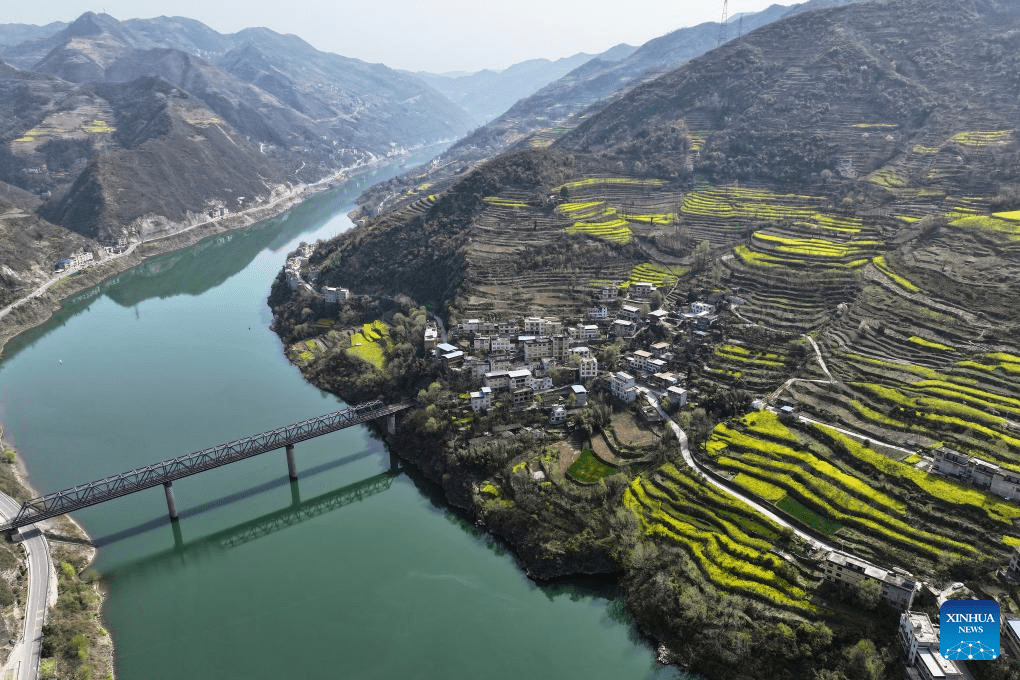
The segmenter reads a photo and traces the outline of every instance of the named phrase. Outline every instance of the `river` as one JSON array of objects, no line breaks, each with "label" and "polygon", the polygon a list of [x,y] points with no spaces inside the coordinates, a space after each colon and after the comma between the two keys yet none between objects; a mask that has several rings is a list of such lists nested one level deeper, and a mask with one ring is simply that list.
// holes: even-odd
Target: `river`
[{"label": "river", "polygon": [[[74,514],[100,547],[96,567],[106,582],[105,622],[115,641],[118,677],[124,680],[338,678],[518,679],[523,678],[675,678],[675,670],[656,667],[651,648],[639,641],[606,593],[564,585],[538,586],[522,575],[511,554],[435,500],[429,488],[405,474],[387,476],[388,457],[382,444],[359,426],[296,446],[300,481],[290,485],[283,452],[274,452],[174,483],[181,519],[175,536],[159,487]],[[309,385],[284,356],[265,302],[272,280],[298,243],[329,237],[352,227],[346,215],[361,188],[398,170],[393,167],[316,196],[278,218],[206,240],[186,250],[160,256],[74,297],[47,323],[9,342],[0,366],[0,422],[25,459],[33,486],[44,493],[342,408],[342,401]]]}]

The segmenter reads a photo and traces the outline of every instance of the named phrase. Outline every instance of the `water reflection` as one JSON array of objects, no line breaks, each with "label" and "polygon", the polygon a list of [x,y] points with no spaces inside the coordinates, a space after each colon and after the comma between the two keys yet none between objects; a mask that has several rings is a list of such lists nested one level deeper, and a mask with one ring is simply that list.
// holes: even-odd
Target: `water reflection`
[{"label": "water reflection", "polygon": [[[128,575],[135,577],[169,564],[176,565],[185,560],[190,561],[207,556],[212,553],[237,547],[310,520],[381,493],[389,489],[398,473],[387,471],[302,502],[293,503],[283,508],[190,542],[184,542],[182,521],[161,520],[160,525],[171,524],[174,540],[174,547],[145,557],[133,562],[115,567],[102,573],[104,578],[113,579]],[[300,482],[296,480],[290,483],[294,499],[293,490]],[[182,519],[188,514],[181,512]]]},{"label": "water reflection", "polygon": [[[312,197],[291,209],[288,213],[244,228],[209,237],[186,249],[154,257],[97,285],[71,296],[45,325],[29,330],[10,341],[1,354],[7,360],[46,335],[65,325],[70,318],[84,311],[104,294],[122,307],[131,308],[148,299],[160,299],[178,295],[198,296],[218,286],[244,270],[264,250],[276,252],[302,234],[314,232],[323,227],[343,209],[351,205],[364,188],[394,176],[401,171],[396,162],[389,166],[367,173],[340,186]],[[411,163],[426,162],[438,148],[430,148],[408,157]]]},{"label": "water reflection", "polygon": [[[291,483],[292,504],[300,503],[300,492],[296,490],[297,480],[291,482],[288,477],[279,477],[265,482],[178,512],[181,519],[194,517],[273,490]],[[152,519],[120,531],[93,540],[92,544],[97,547],[103,547],[163,527],[170,521],[167,516],[161,515]],[[309,478],[351,463],[368,458],[375,454],[371,449],[366,450],[327,462],[301,471],[301,477]],[[395,474],[396,470],[391,468],[390,472]]]}]

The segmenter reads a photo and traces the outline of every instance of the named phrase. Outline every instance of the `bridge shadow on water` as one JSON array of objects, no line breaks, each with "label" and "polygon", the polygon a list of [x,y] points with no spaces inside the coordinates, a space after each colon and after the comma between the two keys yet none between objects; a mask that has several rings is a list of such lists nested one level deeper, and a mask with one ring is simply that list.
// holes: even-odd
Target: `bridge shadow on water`
[{"label": "bridge shadow on water", "polygon": [[[401,471],[395,467],[387,471],[306,500],[300,498],[300,480],[291,480],[287,477],[278,478],[179,512],[179,521],[171,521],[167,516],[161,516],[115,533],[95,539],[93,545],[100,547],[168,526],[173,530],[174,547],[113,568],[102,573],[104,579],[145,571],[191,556],[197,556],[213,551],[229,549],[306,521],[387,490]],[[189,542],[184,541],[180,521],[260,494],[287,486],[291,487],[291,505],[253,519]],[[377,454],[371,451],[365,451],[316,466],[302,472],[302,478],[307,478]]]}]

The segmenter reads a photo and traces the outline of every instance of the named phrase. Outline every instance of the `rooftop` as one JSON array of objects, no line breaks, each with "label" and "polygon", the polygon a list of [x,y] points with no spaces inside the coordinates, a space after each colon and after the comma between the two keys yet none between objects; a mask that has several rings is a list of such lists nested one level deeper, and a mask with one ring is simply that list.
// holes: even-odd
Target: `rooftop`
[{"label": "rooftop", "polygon": [[960,671],[954,662],[947,660],[937,651],[923,651],[918,654],[918,658],[926,668],[930,677],[938,679],[954,676],[959,677]]},{"label": "rooftop", "polygon": [[933,625],[927,614],[920,612],[916,612],[910,611],[905,614],[909,619],[914,638],[922,645],[926,644],[935,645],[939,645],[939,635],[936,629]]},{"label": "rooftop", "polygon": [[892,586],[908,589],[913,589],[916,582],[908,573],[900,574],[891,572],[850,556],[838,553],[831,552],[826,556],[826,560],[846,567]]}]

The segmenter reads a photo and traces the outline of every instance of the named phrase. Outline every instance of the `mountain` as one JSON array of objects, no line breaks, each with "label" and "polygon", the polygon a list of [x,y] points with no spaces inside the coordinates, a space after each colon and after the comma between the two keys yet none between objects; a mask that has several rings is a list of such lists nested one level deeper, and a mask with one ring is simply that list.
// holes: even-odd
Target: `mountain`
[{"label": "mountain", "polygon": [[[343,269],[323,271],[323,280],[349,287],[424,298],[441,309],[453,303],[467,314],[484,315],[488,308],[535,314],[531,300],[549,297],[543,290],[552,285],[560,309],[576,309],[586,298],[571,280],[623,278],[640,257],[680,265],[691,243],[703,238],[711,246],[731,246],[755,232],[753,220],[713,221],[683,199],[696,181],[724,185],[736,181],[783,194],[813,196],[806,204],[848,214],[901,214],[907,222],[919,215],[950,212],[954,196],[997,196],[1018,181],[1016,132],[1020,116],[1011,95],[1017,84],[1016,20],[1012,4],[983,1],[925,3],[901,0],[801,12],[752,32],[651,81],[638,85],[583,121],[544,151],[522,149],[476,170],[455,175],[448,190],[426,185],[410,192],[407,208],[387,213],[327,247],[341,250]],[[406,252],[430,254],[430,280],[461,281],[453,290],[417,286],[378,263],[358,269],[357,249],[371,247],[377,238],[409,240]],[[555,253],[563,249],[598,256],[570,274],[525,265],[536,252]],[[862,232],[873,235],[867,248],[839,249],[860,255],[843,263],[858,268],[899,223],[882,217]],[[560,191],[574,204],[606,205],[606,216],[591,207],[577,213],[557,207]],[[566,227],[620,238],[564,239]],[[524,293],[518,305],[499,293],[510,282]],[[432,218],[445,225],[434,240],[424,240]],[[597,177],[623,176],[610,192]],[[675,220],[692,226],[678,231],[661,228]],[[418,225],[401,237],[389,233],[411,223]],[[781,243],[782,236],[767,235],[755,242]],[[487,203],[483,191],[508,200]],[[409,260],[400,267],[409,272],[417,266]]]},{"label": "mountain", "polygon": [[[534,130],[562,125],[570,118],[622,91],[636,82],[653,78],[717,47],[720,36],[720,23],[707,22],[696,26],[677,30],[645,43],[624,59],[617,61],[601,59],[589,61],[562,78],[549,84],[531,96],[518,102],[491,124],[461,142],[466,145],[486,145],[501,139],[515,139]],[[794,6],[773,5],[763,11],[741,15],[738,23],[746,33],[785,17],[819,8],[848,3],[855,0],[811,0]],[[732,40],[736,26],[730,21],[724,34]]]},{"label": "mountain", "polygon": [[[1009,5],[986,2],[962,2],[949,11],[941,2],[926,10],[897,12],[895,26],[871,5],[798,16],[753,33],[652,82],[634,88],[625,98],[610,104],[554,144],[558,149],[607,155],[632,168],[653,164],[661,177],[683,172],[677,159],[665,160],[656,145],[680,120],[689,132],[705,138],[696,171],[714,181],[748,180],[793,187],[817,183],[819,174],[827,171],[857,178],[887,166],[903,185],[937,184],[953,192],[989,193],[995,183],[1013,176],[1012,168],[984,167],[969,175],[959,164],[953,175],[933,179],[927,175],[951,153],[945,142],[967,129],[1014,130],[1020,122],[1020,115],[1006,92],[1015,85],[1017,57],[1009,53],[1013,43],[993,21],[1012,21]],[[996,32],[971,49],[966,46],[989,23]],[[929,31],[930,41],[907,40],[912,31]],[[814,32],[820,36],[817,44],[802,42],[799,37]],[[969,155],[979,156],[984,145],[972,145]],[[911,3],[896,2],[894,8],[916,7]]]},{"label": "mountain", "polygon": [[[842,6],[859,0],[809,0],[794,6],[774,5],[760,12],[741,15],[728,23],[724,32],[716,21],[677,30],[652,40],[619,59],[620,53],[610,52],[587,61],[564,76],[516,103],[495,119],[458,141],[430,167],[409,174],[403,191],[386,193],[401,196],[410,188],[423,183],[440,185],[458,171],[476,164],[516,145],[546,146],[581,120],[640,82],[648,81],[716,47],[721,37],[738,38],[738,27],[744,34],[782,18],[811,10]],[[363,202],[365,210],[375,212],[374,194],[369,193]]]},{"label": "mountain", "polygon": [[553,61],[545,59],[535,59],[519,63],[501,71],[485,70],[469,74],[432,74],[421,72],[417,74],[433,87],[470,114],[478,124],[486,123],[503,113],[518,100],[528,97],[547,84],[558,79],[594,58],[607,62],[615,62],[625,58],[635,51],[635,47],[620,44],[597,56],[583,53]]},{"label": "mountain", "polygon": [[[54,24],[37,30],[16,26],[0,30],[0,184],[11,189],[0,193],[19,200],[19,209],[51,224],[48,238],[65,230],[67,251],[85,244],[103,256],[95,241],[111,242],[130,232],[144,238],[172,233],[202,220],[259,206],[333,174],[412,148],[457,138],[469,128],[469,116],[420,79],[388,68],[318,51],[299,38],[256,27],[225,36],[193,20],[176,17],[124,21],[90,11],[68,25]],[[47,270],[29,255],[11,263],[6,280],[40,280]],[[66,229],[94,240],[81,242]],[[23,198],[32,195],[30,208]]]},{"label": "mountain", "polygon": [[66,28],[67,24],[62,22],[55,22],[42,26],[23,24],[0,24],[0,46],[9,46],[18,45],[30,41],[40,40],[52,35]]},{"label": "mountain", "polygon": [[[166,17],[120,22],[107,15],[88,13],[58,31],[40,31],[35,39],[0,50],[7,63],[0,70],[0,87],[10,98],[0,133],[9,143],[0,154],[0,180],[48,198],[40,213],[95,237],[153,212],[171,221],[231,198],[269,196],[269,186],[291,181],[314,181],[338,169],[391,153],[394,149],[454,138],[468,127],[467,115],[419,79],[384,67],[320,52],[295,36],[282,36],[266,29],[249,29],[226,37],[193,20]],[[201,182],[168,182],[163,185],[182,194],[154,197],[150,180],[170,175],[195,178]],[[146,200],[124,203],[132,195],[147,196]],[[114,185],[123,187],[114,195],[103,192]]]},{"label": "mountain", "polygon": [[[447,186],[416,187],[407,202],[314,249],[302,278],[350,289],[356,301],[339,309],[339,318],[373,323],[383,311],[367,309],[362,294],[388,302],[405,296],[440,315],[463,352],[433,359],[422,346],[386,351],[382,372],[368,367],[343,331],[316,327],[308,320],[338,313],[279,275],[272,295],[276,327],[305,373],[321,387],[422,400],[407,419],[404,454],[485,526],[509,542],[531,574],[591,573],[607,553],[629,612],[663,657],[707,678],[850,677],[867,664],[873,677],[903,673],[883,662],[899,648],[892,631],[902,610],[879,605],[880,591],[900,584],[918,608],[935,607],[929,583],[956,580],[1015,609],[1018,595],[1000,576],[1015,553],[1017,492],[949,466],[952,459],[1014,484],[1019,470],[1020,313],[1020,5],[1010,0],[885,0],[803,12],[759,28],[623,93],[542,148],[523,145],[455,175]],[[484,348],[500,327],[551,316],[562,322],[563,336],[520,342],[528,348],[580,342],[597,358],[600,377],[589,383],[588,407],[576,412],[573,431],[546,424],[578,373],[556,352],[540,369],[563,380],[560,391],[495,393],[489,412],[471,410],[462,396],[480,388],[479,372],[518,364]],[[692,400],[648,447],[624,445],[623,425],[638,417],[607,386],[633,380],[632,370],[655,394],[670,380],[682,380]],[[594,488],[570,479],[590,441],[602,465],[623,460]],[[487,434],[514,425],[541,427],[542,437],[512,446]],[[777,516],[812,534],[803,542],[771,523]],[[641,365],[657,345],[671,355],[651,371]],[[389,390],[398,368],[421,380]],[[836,564],[855,564],[852,580],[831,574]],[[613,321],[638,318],[637,335]],[[733,499],[754,498],[765,514]],[[696,300],[718,313],[695,313]],[[392,314],[394,329],[408,316]],[[634,284],[658,286],[651,295]]]}]

